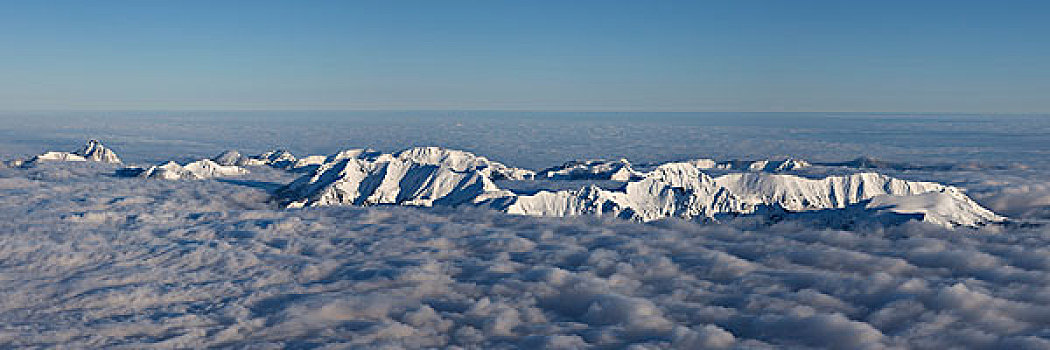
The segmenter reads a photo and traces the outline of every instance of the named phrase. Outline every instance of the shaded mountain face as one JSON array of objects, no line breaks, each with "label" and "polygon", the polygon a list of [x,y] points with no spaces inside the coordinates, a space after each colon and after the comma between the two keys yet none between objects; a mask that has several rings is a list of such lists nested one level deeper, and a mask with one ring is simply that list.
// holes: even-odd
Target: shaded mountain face
[{"label": "shaded mountain face", "polygon": [[210,159],[219,165],[228,166],[239,166],[244,164],[246,158],[239,152],[235,150],[227,150]]}]

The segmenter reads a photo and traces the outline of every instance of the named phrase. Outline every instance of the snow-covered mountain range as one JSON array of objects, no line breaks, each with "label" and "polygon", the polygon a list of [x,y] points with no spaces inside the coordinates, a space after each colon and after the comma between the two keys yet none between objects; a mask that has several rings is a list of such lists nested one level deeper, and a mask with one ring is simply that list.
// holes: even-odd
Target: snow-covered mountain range
[{"label": "snow-covered mountain range", "polygon": [[24,161],[17,160],[6,162],[10,164],[21,166],[27,164],[34,164],[38,162],[59,161],[75,161],[80,162],[87,161],[117,164],[121,164],[122,162],[115,152],[105,147],[100,141],[92,139],[88,141],[83,147],[78,150],[72,152],[54,151],[48,151]]},{"label": "snow-covered mountain range", "polygon": [[[634,171],[626,160],[574,162],[540,172],[538,177],[550,179],[606,179],[624,182],[621,189],[606,189],[591,184],[575,190],[543,191],[533,194],[518,194],[498,187],[490,173],[461,165],[468,153],[460,151],[456,151],[457,157],[418,159],[388,155],[376,155],[369,157],[331,157],[315,171],[298,179],[279,191],[278,196],[288,207],[340,205],[366,205],[389,204],[421,206],[469,204],[494,208],[508,213],[541,216],[568,216],[587,215],[610,216],[639,221],[649,221],[672,217],[715,221],[743,216],[764,214],[817,216],[830,223],[862,222],[874,217],[892,220],[917,219],[946,227],[982,225],[1005,220],[976,203],[957,188],[929,182],[906,181],[875,173],[863,173],[814,179],[791,175],[758,172],[734,173],[713,177],[705,173],[693,162],[667,163],[645,173]],[[352,150],[351,154],[369,154]]]},{"label": "snow-covered mountain range", "polygon": [[225,166],[208,159],[203,159],[182,165],[175,162],[168,162],[162,165],[154,166],[145,169],[137,176],[145,178],[150,178],[170,180],[193,180],[243,175],[248,173],[248,170],[237,166]]},{"label": "snow-covered mountain range", "polygon": [[[945,227],[978,226],[1001,222],[1006,219],[977,204],[959,188],[930,182],[908,181],[870,172],[812,178],[783,173],[811,167],[809,162],[796,159],[745,161],[719,161],[703,159],[635,167],[626,159],[573,161],[537,172],[509,166],[469,152],[436,147],[416,147],[393,153],[385,153],[369,149],[350,149],[326,156],[296,157],[288,151],[276,150],[249,157],[233,151],[182,165],[172,162],[146,167],[128,167],[118,171],[121,175],[164,180],[194,180],[245,175],[250,167],[266,166],[304,174],[273,193],[275,201],[288,208],[344,205],[479,206],[514,214],[538,216],[608,216],[642,222],[670,218],[710,221],[736,220],[742,218],[766,221],[790,218],[813,220],[825,225],[848,226],[867,223],[890,224],[915,219]],[[88,161],[120,163],[119,157],[95,139],[76,152],[47,152],[24,162],[27,166],[44,161]],[[509,181],[556,182],[566,180],[582,182],[578,188],[541,190],[521,193],[502,188],[498,184]],[[618,186],[600,186],[583,180],[603,180]],[[707,174],[707,170],[717,170],[722,175]]]}]

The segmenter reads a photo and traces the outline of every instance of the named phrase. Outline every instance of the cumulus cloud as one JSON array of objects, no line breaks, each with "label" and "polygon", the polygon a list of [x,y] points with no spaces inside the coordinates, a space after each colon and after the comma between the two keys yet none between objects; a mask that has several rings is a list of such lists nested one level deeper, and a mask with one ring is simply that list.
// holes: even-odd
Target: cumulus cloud
[{"label": "cumulus cloud", "polygon": [[983,194],[979,198],[983,204],[996,211],[1012,217],[1050,219],[1050,182],[1035,182],[1006,186],[999,188],[992,192]]}]

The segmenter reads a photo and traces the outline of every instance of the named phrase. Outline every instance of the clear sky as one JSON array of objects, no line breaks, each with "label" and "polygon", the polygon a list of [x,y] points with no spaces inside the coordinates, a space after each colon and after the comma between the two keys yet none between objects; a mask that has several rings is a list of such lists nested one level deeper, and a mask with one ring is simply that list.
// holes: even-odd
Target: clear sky
[{"label": "clear sky", "polygon": [[1050,1],[911,1],[795,0],[759,1],[560,0],[396,1],[304,1],[0,0],[0,109],[470,109],[708,111],[834,111],[1050,113]]}]

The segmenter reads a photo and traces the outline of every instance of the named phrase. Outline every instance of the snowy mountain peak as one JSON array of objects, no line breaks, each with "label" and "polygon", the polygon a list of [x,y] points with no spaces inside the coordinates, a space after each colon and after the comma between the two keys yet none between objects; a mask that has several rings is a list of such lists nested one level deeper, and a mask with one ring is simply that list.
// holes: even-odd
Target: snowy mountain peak
[{"label": "snowy mountain peak", "polygon": [[77,154],[69,152],[53,151],[49,151],[42,154],[33,157],[26,163],[30,163],[30,164],[43,161],[55,161],[78,162],[82,162],[87,161],[87,159]]},{"label": "snowy mountain peak", "polygon": [[794,171],[812,166],[812,164],[804,160],[793,158],[784,158],[786,159],[766,160],[741,160],[717,161],[710,159],[698,159],[686,161],[701,169],[711,169],[754,172],[768,172],[772,173]]},{"label": "snowy mountain peak", "polygon": [[711,177],[700,170],[701,168],[691,163],[683,162],[676,162],[663,164],[646,174],[644,178],[666,183],[671,186],[687,189],[691,189],[702,188],[709,185],[713,181]]},{"label": "snowy mountain peak", "polygon": [[91,161],[118,164],[123,163],[116,154],[116,153],[106,147],[98,140],[92,139],[87,142],[80,150],[73,153]]},{"label": "snowy mountain peak", "polygon": [[33,157],[27,161],[23,162],[22,166],[30,166],[38,162],[56,161],[69,162],[83,162],[88,161],[117,164],[121,164],[121,161],[115,152],[107,148],[99,141],[94,139],[88,141],[81,149],[74,152],[49,151]]},{"label": "snowy mountain peak", "polygon": [[466,151],[456,150],[432,146],[430,147],[415,147],[404,150],[393,155],[399,160],[413,162],[422,164],[441,165],[457,171],[478,171],[493,180],[520,180],[531,179],[535,177],[535,172],[525,169],[513,168]]},{"label": "snowy mountain peak", "polygon": [[456,205],[490,197],[486,193],[500,191],[489,178],[477,170],[461,171],[446,165],[437,165],[393,158],[387,158],[376,161],[353,158],[346,158],[323,164],[311,173],[298,179],[277,192],[286,206],[293,207],[336,205],[369,205],[390,204],[424,206],[441,205]]},{"label": "snowy mountain peak", "polygon": [[[366,148],[364,149],[350,149],[341,151],[326,157],[322,163],[327,163],[334,162],[345,159],[357,159],[376,160],[385,154],[375,150]],[[387,157],[391,157],[390,155],[386,155]]]},{"label": "snowy mountain peak", "polygon": [[288,151],[280,150],[269,151],[253,157],[248,157],[235,150],[226,150],[220,154],[210,159],[219,165],[228,166],[270,166],[275,168],[291,170],[300,170],[304,168],[324,163],[326,156],[309,156],[298,159]]},{"label": "snowy mountain peak", "polygon": [[220,165],[227,166],[239,166],[244,165],[247,159],[239,152],[235,150],[226,150],[212,158],[211,160]]},{"label": "snowy mountain peak", "polygon": [[209,159],[204,159],[189,163],[184,166],[172,161],[166,163],[158,166],[153,166],[144,170],[137,176],[147,178],[170,180],[195,180],[219,177],[235,176],[247,174],[247,170],[237,166],[225,166],[217,163]]},{"label": "snowy mountain peak", "polygon": [[250,157],[243,161],[242,165],[253,166],[270,166],[275,168],[286,169],[293,167],[298,159],[295,156],[286,150],[279,149],[266,152],[256,156]]},{"label": "snowy mountain peak", "polygon": [[543,178],[563,180],[603,180],[626,181],[640,177],[642,175],[633,169],[630,162],[626,159],[621,158],[614,160],[604,159],[576,160],[564,163],[564,164],[546,169],[539,173],[538,177]]}]

